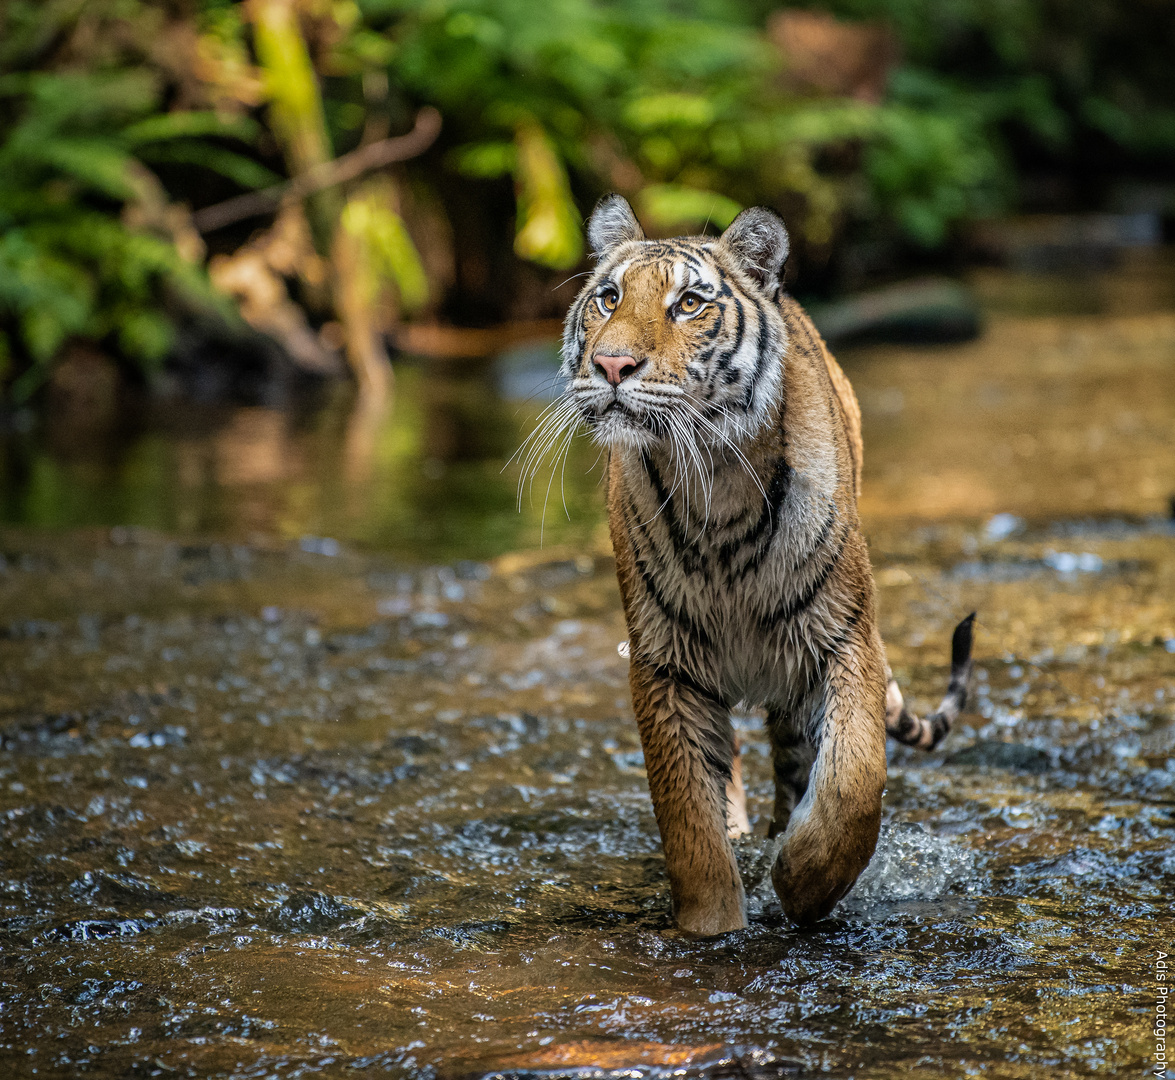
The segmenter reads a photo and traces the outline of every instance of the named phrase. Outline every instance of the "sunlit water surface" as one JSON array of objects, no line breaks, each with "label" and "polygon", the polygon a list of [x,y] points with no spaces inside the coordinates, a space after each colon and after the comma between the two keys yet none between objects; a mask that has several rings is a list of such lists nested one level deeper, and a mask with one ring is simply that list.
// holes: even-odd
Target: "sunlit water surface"
[{"label": "sunlit water surface", "polygon": [[364,422],[335,409],[297,419],[257,408],[165,425],[122,439],[40,429],[6,443],[0,566],[0,1070],[5,1076],[702,1076],[1135,1076],[1152,1069],[1155,957],[1175,943],[1175,726],[1175,534],[1167,499],[1175,487],[1175,315],[993,319],[984,340],[955,348],[862,350],[845,358],[865,408],[866,514],[890,659],[910,698],[924,709],[945,685],[948,631],[961,613],[979,611],[973,709],[934,755],[892,749],[882,840],[871,867],[831,919],[802,932],[786,924],[765,878],[772,774],[760,716],[739,714],[755,834],[738,852],[750,898],[751,928],[714,941],[693,941],[672,930],[664,870],[617,643],[625,637],[589,445],[577,445],[541,522],[546,473],[518,515],[508,458],[542,405],[502,399],[503,374],[442,379],[402,366],[391,416]]}]

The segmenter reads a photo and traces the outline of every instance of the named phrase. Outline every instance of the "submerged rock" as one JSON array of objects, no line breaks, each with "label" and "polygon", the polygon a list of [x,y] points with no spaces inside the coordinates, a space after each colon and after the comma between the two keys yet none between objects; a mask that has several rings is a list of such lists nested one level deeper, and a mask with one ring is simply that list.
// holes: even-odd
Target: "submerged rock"
[{"label": "submerged rock", "polygon": [[1015,770],[1032,773],[1046,773],[1051,765],[1049,754],[1038,748],[1020,743],[994,740],[980,740],[973,745],[950,755],[945,762],[949,765],[979,768]]},{"label": "submerged rock", "polygon": [[807,307],[815,325],[830,345],[862,341],[923,342],[945,342],[968,341],[978,336],[982,328],[982,316],[977,300],[963,284],[947,279],[927,278],[896,284],[826,304],[812,304]]}]

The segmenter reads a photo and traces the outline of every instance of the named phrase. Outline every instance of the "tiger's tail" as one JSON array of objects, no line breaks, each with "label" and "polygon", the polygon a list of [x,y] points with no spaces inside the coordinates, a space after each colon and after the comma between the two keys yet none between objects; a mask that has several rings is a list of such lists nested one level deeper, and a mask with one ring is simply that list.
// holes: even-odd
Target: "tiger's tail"
[{"label": "tiger's tail", "polygon": [[907,711],[897,681],[891,678],[887,684],[885,721],[887,734],[902,743],[927,751],[934,749],[948,733],[954,720],[964,708],[972,666],[973,612],[961,621],[955,629],[952,638],[950,679],[947,692],[936,711],[921,719]]}]

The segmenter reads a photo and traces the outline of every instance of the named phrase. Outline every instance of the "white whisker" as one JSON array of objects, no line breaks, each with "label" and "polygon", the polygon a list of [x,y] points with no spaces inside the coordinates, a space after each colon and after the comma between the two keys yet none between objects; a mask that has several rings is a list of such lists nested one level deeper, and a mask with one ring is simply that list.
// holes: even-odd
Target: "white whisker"
[{"label": "white whisker", "polygon": [[554,447],[561,446],[563,440],[575,434],[579,421],[579,414],[573,400],[565,398],[554,404],[510,461],[522,455],[518,489],[518,507],[521,511],[523,493],[529,487],[533,493],[533,482],[542,462]]},{"label": "white whisker", "polygon": [[533,490],[534,480],[543,462],[550,454],[553,449],[559,445],[567,432],[575,430],[575,423],[572,417],[561,417],[559,422],[552,424],[548,429],[541,442],[537,444],[533,453],[528,459],[523,476]]},{"label": "white whisker", "polygon": [[750,462],[731,438],[708,419],[692,401],[683,397],[682,402],[685,408],[724,445],[729,448],[743,466],[748,475],[752,480],[764,500],[767,501],[767,494],[758,476]]},{"label": "white whisker", "polygon": [[[687,439],[690,452],[696,466],[699,486],[704,505],[705,511],[699,538],[704,534],[707,528],[712,507],[712,499],[714,472],[714,465],[712,456],[707,447],[706,452],[709,459],[710,469],[706,471],[702,458],[698,440],[689,438],[687,433]],[[684,425],[685,417],[679,417],[679,421]],[[702,443],[700,447],[705,447],[706,443]]]},{"label": "white whisker", "polygon": [[585,271],[579,273],[573,274],[558,285],[552,288],[551,291],[555,292],[564,285],[573,280],[580,277],[587,277],[594,271]]},{"label": "white whisker", "polygon": [[535,439],[541,429],[553,413],[562,410],[566,403],[566,398],[561,398],[552,402],[545,407],[536,419],[534,428],[531,433],[508,460],[503,467],[502,472],[519,457]]},{"label": "white whisker", "polygon": [[550,444],[550,440],[558,435],[566,423],[566,409],[560,408],[543,420],[519,450],[520,454],[525,451],[521,461],[521,482],[523,482],[534,464],[543,457]]},{"label": "white whisker", "polygon": [[550,493],[558,466],[559,456],[565,457],[575,434],[575,428],[571,427],[567,432],[557,452],[555,462],[552,466],[551,474],[546,490],[540,522],[540,547],[542,546],[545,533],[545,517]]},{"label": "white whisker", "polygon": [[[689,472],[691,465],[695,468],[700,493],[704,493],[705,487],[702,462],[697,449],[696,441],[683,423],[683,417],[675,411],[666,412],[666,419],[673,432],[674,448],[681,457],[678,467],[685,480],[686,501],[685,519],[688,524],[690,517],[690,481]],[[709,509],[707,504],[704,523],[698,538],[703,534],[708,523]]]}]

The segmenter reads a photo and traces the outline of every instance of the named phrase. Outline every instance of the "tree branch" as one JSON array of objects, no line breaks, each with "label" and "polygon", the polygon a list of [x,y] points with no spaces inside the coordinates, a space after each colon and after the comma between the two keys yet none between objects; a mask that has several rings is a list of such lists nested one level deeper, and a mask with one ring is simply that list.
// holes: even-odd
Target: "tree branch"
[{"label": "tree branch", "polygon": [[341,157],[314,167],[290,180],[263,190],[250,192],[196,211],[192,216],[193,225],[201,233],[208,233],[245,219],[270,213],[283,203],[300,200],[316,192],[351,180],[367,172],[418,156],[429,148],[440,132],[442,120],[440,112],[429,105],[418,111],[413,129],[407,134],[381,140],[361,147]]}]

